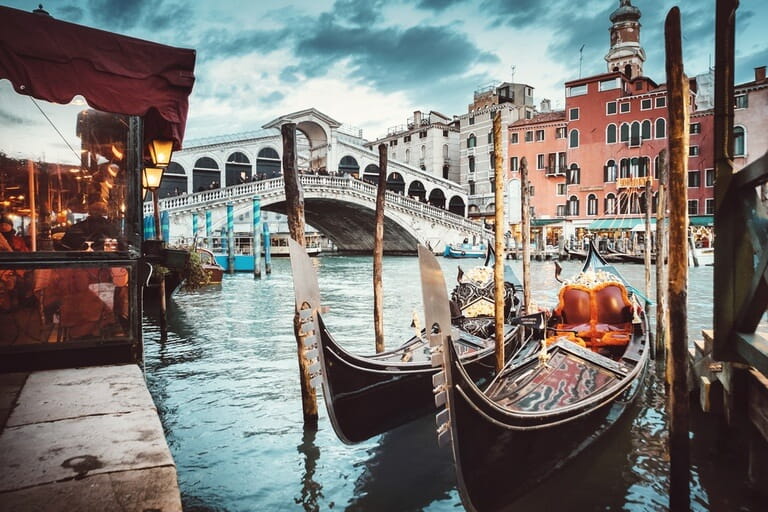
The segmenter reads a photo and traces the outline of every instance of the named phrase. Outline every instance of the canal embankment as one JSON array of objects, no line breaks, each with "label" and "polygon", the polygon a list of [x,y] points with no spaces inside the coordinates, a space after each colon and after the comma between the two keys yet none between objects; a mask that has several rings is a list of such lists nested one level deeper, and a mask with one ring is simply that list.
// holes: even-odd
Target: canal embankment
[{"label": "canal embankment", "polygon": [[140,366],[133,364],[0,374],[0,511],[41,510],[49,511],[100,510],[147,511],[182,511],[175,463],[169,450],[155,405],[149,393]]}]

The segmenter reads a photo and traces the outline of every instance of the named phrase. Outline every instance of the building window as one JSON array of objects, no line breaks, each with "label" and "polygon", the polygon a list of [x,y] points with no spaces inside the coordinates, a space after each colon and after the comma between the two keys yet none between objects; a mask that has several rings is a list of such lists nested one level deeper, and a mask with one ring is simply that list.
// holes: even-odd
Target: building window
[{"label": "building window", "polygon": [[569,120],[573,121],[579,119],[579,108],[571,108],[569,111]]},{"label": "building window", "polygon": [[606,114],[608,115],[612,115],[617,113],[617,105],[615,101],[611,101],[606,103]]},{"label": "building window", "polygon": [[587,215],[594,216],[598,215],[598,198],[593,194],[589,194],[587,201]]},{"label": "building window", "polygon": [[566,167],[566,153],[564,152],[559,152],[558,155],[558,163],[557,167],[558,171],[562,172]]},{"label": "building window", "polygon": [[493,144],[493,132],[491,131],[489,131],[487,135],[487,144]]},{"label": "building window", "polygon": [[474,117],[472,116],[470,117],[469,118],[469,125],[473,125],[474,123]]},{"label": "building window", "polygon": [[708,215],[714,215],[715,213],[715,201],[713,198],[709,198],[705,200],[705,214]]},{"label": "building window", "polygon": [[698,215],[699,211],[699,202],[696,198],[692,200],[688,200],[688,215]]},{"label": "building window", "polygon": [[604,182],[608,183],[609,182],[615,182],[617,178],[617,169],[616,164],[614,160],[609,160],[606,164],[604,171]]},{"label": "building window", "polygon": [[688,188],[699,188],[701,183],[700,178],[700,171],[688,171]]},{"label": "building window", "polygon": [[641,110],[648,110],[652,108],[652,100],[650,99],[642,99],[641,102]]},{"label": "building window", "polygon": [[565,217],[566,215],[566,205],[557,205],[556,211],[556,215],[559,217]]},{"label": "building window", "polygon": [[543,154],[538,154],[537,157],[537,170],[541,170],[544,169],[545,165],[545,155]]},{"label": "building window", "polygon": [[655,108],[662,108],[666,107],[666,97],[657,97],[655,101]]},{"label": "building window", "polygon": [[588,91],[587,84],[581,84],[583,85],[574,86],[567,88],[567,96],[570,97],[578,96],[587,94]]},{"label": "building window", "polygon": [[624,158],[620,160],[619,171],[619,178],[628,178],[631,176],[630,165],[630,158]]},{"label": "building window", "polygon": [[691,123],[689,126],[689,133],[692,134],[697,134],[701,133],[701,127],[700,123]]},{"label": "building window", "polygon": [[532,142],[533,140],[533,131],[529,131],[531,130],[525,132],[525,141],[528,142]]},{"label": "building window", "polygon": [[579,202],[578,197],[574,195],[569,198],[567,212],[568,216],[579,216]]},{"label": "building window", "polygon": [[746,93],[744,94],[739,94],[734,96],[735,108],[738,109],[743,109],[748,108],[748,97]]},{"label": "building window", "polygon": [[511,143],[514,144],[518,144],[519,142],[519,134],[517,133],[512,133],[511,136]]},{"label": "building window", "polygon": [[410,162],[410,149],[406,149],[405,154],[405,162],[408,163]]},{"label": "building window", "polygon": [[510,157],[510,171],[518,171],[519,167],[519,164],[518,157],[514,156],[515,157]]},{"label": "building window", "polygon": [[476,189],[475,182],[471,180],[469,182],[469,194],[471,195],[475,195],[476,191]]},{"label": "building window", "polygon": [[542,129],[540,130],[536,130],[535,134],[535,138],[537,142],[542,141],[544,141],[544,130]]},{"label": "building window", "polygon": [[620,127],[620,142],[621,142],[625,143],[629,141],[630,129],[629,124],[627,123],[622,123]]},{"label": "building window", "polygon": [[708,187],[713,187],[715,183],[715,173],[714,169],[705,169],[705,186]]},{"label": "building window", "polygon": [[477,143],[476,142],[476,137],[474,134],[470,134],[467,139],[467,146],[468,148],[472,148],[476,147]]},{"label": "building window", "polygon": [[617,129],[615,124],[610,124],[607,126],[606,133],[606,143],[610,144],[612,143],[616,143],[617,139]]},{"label": "building window", "polygon": [[411,140],[411,135],[408,135],[404,136],[404,140],[403,138],[404,143],[406,142],[410,142]]},{"label": "building window", "polygon": [[645,120],[642,122],[641,129],[641,136],[642,140],[647,140],[651,139],[651,124],[650,120]]},{"label": "building window", "polygon": [[734,156],[745,156],[746,152],[745,135],[745,131],[743,127],[739,126],[735,126],[733,130],[734,148]]},{"label": "building window", "polygon": [[569,138],[569,147],[572,148],[577,148],[579,145],[579,134],[578,130],[574,129],[575,130],[571,130]]},{"label": "building window", "polygon": [[566,138],[566,127],[557,127],[555,131],[555,138],[558,139],[562,139]]},{"label": "building window", "polygon": [[448,159],[449,149],[447,144],[444,144],[442,150],[443,157],[444,161]]},{"label": "building window", "polygon": [[604,80],[599,82],[599,91],[604,91],[611,90],[619,88],[621,83],[619,78],[612,78],[614,79]]},{"label": "building window", "polygon": [[604,206],[604,214],[611,215],[616,215],[616,200],[615,195],[611,193],[605,197]]},{"label": "building window", "polygon": [[495,152],[490,150],[489,155],[489,170],[491,171],[495,171]]},{"label": "building window", "polygon": [[427,136],[427,132],[426,130],[422,130],[420,131],[419,132],[419,138],[426,138]]},{"label": "building window", "polygon": [[626,113],[630,112],[630,103],[628,102],[624,102],[620,104],[620,112],[622,113]]},{"label": "building window", "polygon": [[692,145],[694,146],[689,146],[689,156],[698,156],[699,154],[699,146]]},{"label": "building window", "polygon": [[449,131],[447,130],[443,130],[442,132],[444,137],[448,137],[449,135]]},{"label": "building window", "polygon": [[556,187],[556,195],[560,196],[564,196],[566,194],[567,188],[567,184],[565,183],[558,183]]},{"label": "building window", "polygon": [[576,184],[580,184],[580,168],[574,162],[569,168],[567,174],[567,182],[569,185]]},{"label": "building window", "polygon": [[666,138],[666,122],[664,118],[658,118],[655,123],[655,138],[657,139]]},{"label": "building window", "polygon": [[641,142],[640,135],[640,124],[637,120],[631,123],[630,132],[630,136],[629,147],[636,147],[640,146]]},{"label": "building window", "polygon": [[420,159],[423,160],[425,159],[426,147],[427,146],[423,145],[420,148]]},{"label": "building window", "polygon": [[469,172],[472,173],[476,172],[475,171],[475,158],[474,156],[470,156],[468,159]]}]

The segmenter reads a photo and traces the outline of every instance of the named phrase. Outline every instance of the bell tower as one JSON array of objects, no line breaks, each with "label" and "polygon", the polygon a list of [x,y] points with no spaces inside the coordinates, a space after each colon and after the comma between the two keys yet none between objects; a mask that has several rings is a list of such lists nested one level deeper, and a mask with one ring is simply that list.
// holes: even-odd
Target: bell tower
[{"label": "bell tower", "polygon": [[611,46],[605,57],[609,73],[616,71],[624,73],[629,78],[635,78],[643,75],[643,64],[646,59],[645,52],[640,43],[640,25],[639,21],[641,14],[640,10],[631,4],[631,0],[620,0],[618,8],[612,12],[609,18],[612,24],[610,31]]}]

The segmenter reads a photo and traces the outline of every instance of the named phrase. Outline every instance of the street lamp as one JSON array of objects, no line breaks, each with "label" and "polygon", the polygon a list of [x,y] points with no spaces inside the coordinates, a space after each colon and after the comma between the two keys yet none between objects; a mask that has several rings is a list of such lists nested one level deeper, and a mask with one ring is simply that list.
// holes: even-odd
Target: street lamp
[{"label": "street lamp", "polygon": [[155,236],[159,239],[161,234],[158,195],[159,195],[158,191],[162,178],[164,170],[163,168],[155,167],[145,167],[142,176],[142,185],[144,189],[152,192],[153,196],[153,206],[155,230]]},{"label": "street lamp", "polygon": [[152,162],[157,167],[165,169],[169,165],[173,149],[173,141],[171,140],[153,139],[150,143],[148,148]]}]

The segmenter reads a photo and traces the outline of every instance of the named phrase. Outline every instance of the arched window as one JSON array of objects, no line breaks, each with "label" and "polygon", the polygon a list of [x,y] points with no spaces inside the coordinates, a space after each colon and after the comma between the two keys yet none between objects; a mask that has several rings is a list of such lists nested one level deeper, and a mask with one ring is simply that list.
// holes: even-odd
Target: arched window
[{"label": "arched window", "polygon": [[449,149],[447,144],[444,144],[442,149],[443,159],[446,160],[448,159],[448,153]]},{"label": "arched window", "polygon": [[655,123],[655,138],[659,139],[662,138],[666,138],[666,122],[664,118],[658,118]]},{"label": "arched window", "polygon": [[620,127],[620,142],[628,142],[629,140],[629,124],[627,123],[622,123]]},{"label": "arched window", "polygon": [[476,147],[476,137],[474,133],[473,133],[468,136],[467,142],[467,146],[468,148],[472,148]]},{"label": "arched window", "polygon": [[604,171],[604,182],[608,183],[609,182],[615,182],[617,177],[617,168],[616,164],[614,160],[609,160],[606,164]]},{"label": "arched window", "polygon": [[617,141],[617,129],[615,124],[610,124],[607,126],[606,133],[606,143],[616,143]]},{"label": "arched window", "polygon": [[638,177],[639,175],[639,158],[635,157],[633,157],[630,161],[630,170],[629,177]]},{"label": "arched window", "polygon": [[651,139],[651,124],[650,120],[645,120],[642,122],[641,131],[641,136],[643,140],[646,140]]},{"label": "arched window", "polygon": [[405,161],[406,163],[410,163],[410,149],[406,149],[405,154]]},{"label": "arched window", "polygon": [[572,148],[577,148],[579,145],[579,134],[578,130],[574,129],[570,131],[569,140],[569,147]]},{"label": "arched window", "polygon": [[661,164],[661,160],[659,155],[657,155],[654,160],[654,178],[656,179],[660,179],[660,173],[661,169],[660,168]]},{"label": "arched window", "polygon": [[637,120],[631,123],[630,134],[630,146],[640,146],[640,124]]},{"label": "arched window", "polygon": [[567,184],[580,184],[580,169],[576,163],[572,163],[569,168],[567,172]]},{"label": "arched window", "polygon": [[569,198],[568,205],[567,214],[570,216],[579,216],[579,200],[577,196],[574,195]]},{"label": "arched window", "polygon": [[620,161],[619,176],[621,178],[628,178],[631,176],[630,171],[630,158],[624,158]]},{"label": "arched window", "polygon": [[735,126],[733,130],[734,149],[733,154],[735,156],[744,156],[746,153],[746,143],[745,145],[746,134],[745,129],[741,126]]},{"label": "arched window", "polygon": [[596,195],[590,193],[586,201],[588,201],[587,208],[587,215],[594,216],[598,215],[598,201]]},{"label": "arched window", "polygon": [[614,194],[610,193],[605,197],[604,208],[604,214],[609,215],[616,215],[616,199]]},{"label": "arched window", "polygon": [[425,159],[426,150],[426,146],[425,145],[421,145],[420,150],[420,159],[423,160]]},{"label": "arched window", "polygon": [[649,157],[640,157],[638,167],[638,172],[637,177],[645,177],[649,176],[650,161]]},{"label": "arched window", "polygon": [[469,168],[469,172],[472,173],[476,172],[475,171],[475,160],[474,156],[469,156],[471,157],[468,157]]}]

